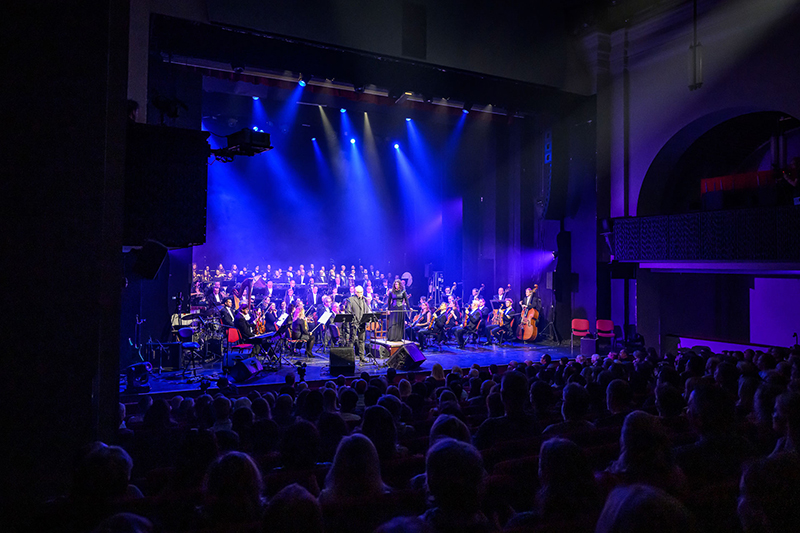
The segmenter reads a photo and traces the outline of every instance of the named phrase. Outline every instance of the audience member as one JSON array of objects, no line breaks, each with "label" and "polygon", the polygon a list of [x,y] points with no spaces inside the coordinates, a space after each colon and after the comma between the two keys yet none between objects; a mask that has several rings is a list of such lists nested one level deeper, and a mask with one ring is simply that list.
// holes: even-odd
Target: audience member
[{"label": "audience member", "polygon": [[442,439],[430,447],[426,459],[426,469],[427,487],[435,505],[421,517],[439,533],[474,532],[492,531],[494,527],[480,509],[481,496],[484,490],[485,476],[481,455],[472,445],[451,439]]},{"label": "audience member", "polygon": [[645,484],[660,488],[678,497],[684,496],[686,479],[680,468],[676,465],[669,437],[658,418],[641,411],[634,411],[625,418],[620,438],[620,456],[606,471],[607,475],[603,481],[614,484]]},{"label": "audience member", "polygon": [[247,454],[236,452],[231,452],[222,456],[209,466],[204,486],[205,502],[202,509],[205,522],[210,525],[227,526],[232,523],[243,523],[255,521],[260,519],[264,508],[264,501],[262,497],[263,484],[260,472],[254,461]]},{"label": "audience member", "polygon": [[563,422],[550,425],[543,431],[543,435],[568,435],[573,433],[595,429],[594,425],[585,419],[589,405],[589,396],[584,387],[574,383],[570,383],[565,386],[562,393],[562,412]]},{"label": "audience member", "polygon": [[321,504],[345,503],[372,499],[385,493],[388,489],[381,479],[380,463],[377,450],[370,439],[359,433],[342,439],[340,443],[325,481],[324,487],[320,494],[319,499]]},{"label": "audience member", "polygon": [[595,533],[692,533],[696,531],[694,520],[690,513],[679,501],[662,490],[644,485],[630,485],[614,489],[608,497],[595,529]]},{"label": "audience member", "polygon": [[720,481],[727,478],[739,476],[742,463],[747,459],[755,455],[755,447],[735,432],[735,409],[734,402],[726,392],[715,386],[697,388],[692,392],[689,402],[689,420],[699,435],[699,439],[694,443],[683,446],[676,450],[676,461],[693,485],[701,484],[713,480]]},{"label": "audience member", "polygon": [[307,490],[299,484],[292,484],[285,487],[272,497],[265,511],[262,522],[263,526],[262,531],[272,533],[324,533],[322,514],[318,500]]},{"label": "audience member", "polygon": [[506,525],[506,529],[521,528],[532,528],[544,522],[578,521],[593,526],[602,508],[602,499],[590,467],[582,450],[574,442],[560,438],[553,438],[542,443],[539,456],[539,475],[540,489],[536,497],[534,511],[521,513],[512,518]]},{"label": "audience member", "polygon": [[769,457],[756,460],[747,467],[741,478],[738,514],[745,533],[789,533],[796,532],[800,523],[800,460],[796,453],[780,453]]},{"label": "audience member", "polygon": [[506,372],[501,382],[500,393],[504,409],[504,416],[486,419],[481,425],[475,435],[473,441],[477,449],[486,449],[498,442],[508,440],[532,437],[540,433],[537,422],[535,417],[524,412],[525,402],[528,395],[527,379],[521,372]]}]

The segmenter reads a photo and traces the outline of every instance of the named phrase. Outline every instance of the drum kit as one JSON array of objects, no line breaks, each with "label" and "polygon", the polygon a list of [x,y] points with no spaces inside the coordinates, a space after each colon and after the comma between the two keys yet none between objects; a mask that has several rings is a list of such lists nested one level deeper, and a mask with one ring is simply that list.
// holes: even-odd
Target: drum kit
[{"label": "drum kit", "polygon": [[192,341],[198,343],[200,347],[199,351],[204,357],[203,363],[211,363],[222,357],[222,348],[225,332],[219,318],[220,307],[210,306],[208,308],[178,317],[173,321],[172,332],[176,339],[178,330],[185,327],[191,327],[193,331]]}]

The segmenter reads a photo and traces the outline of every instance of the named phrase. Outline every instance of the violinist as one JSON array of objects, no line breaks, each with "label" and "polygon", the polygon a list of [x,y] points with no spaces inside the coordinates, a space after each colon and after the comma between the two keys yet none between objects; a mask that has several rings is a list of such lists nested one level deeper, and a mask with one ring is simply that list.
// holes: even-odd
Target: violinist
[{"label": "violinist", "polygon": [[314,337],[310,335],[302,300],[296,300],[292,320],[292,339],[306,342],[305,355],[308,359],[313,357],[312,350],[315,343]]},{"label": "violinist", "polygon": [[466,344],[465,336],[469,333],[473,333],[477,331],[482,319],[482,315],[480,310],[478,307],[478,300],[473,300],[463,326],[456,328],[455,335],[458,341],[459,348],[463,349]]},{"label": "violinist", "polygon": [[276,323],[278,318],[277,313],[276,305],[273,301],[272,303],[268,297],[265,300],[264,306],[266,310],[264,313],[265,331],[267,332],[276,331]]},{"label": "violinist", "polygon": [[512,298],[505,298],[505,306],[501,311],[500,315],[502,319],[502,324],[489,327],[489,337],[499,342],[506,336],[511,335],[514,315],[513,302]]},{"label": "violinist", "polygon": [[432,336],[441,342],[444,338],[444,334],[446,319],[447,321],[448,308],[446,303],[442,302],[437,310],[431,317],[431,322],[428,328],[420,329],[417,333],[417,337],[420,348],[424,350],[426,346],[426,338]]},{"label": "violinist", "polygon": [[452,293],[447,299],[447,316],[445,325],[445,329],[449,330],[454,328],[458,325],[461,320],[461,313],[459,309],[458,303]]},{"label": "violinist", "polygon": [[485,299],[481,297],[478,300],[479,303],[478,306],[482,316],[483,324],[488,326],[489,322],[489,318],[491,314],[491,309],[486,303]]},{"label": "violinist", "polygon": [[431,323],[431,312],[427,302],[422,302],[420,306],[420,310],[408,324],[406,328],[406,338],[411,339],[417,339],[419,331],[429,328]]}]

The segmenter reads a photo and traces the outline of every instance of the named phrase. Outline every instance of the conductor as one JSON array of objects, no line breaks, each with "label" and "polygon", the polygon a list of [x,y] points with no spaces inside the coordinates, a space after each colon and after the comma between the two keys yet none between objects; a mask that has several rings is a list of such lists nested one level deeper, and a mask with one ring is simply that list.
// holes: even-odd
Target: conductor
[{"label": "conductor", "polygon": [[364,314],[372,312],[368,304],[364,298],[364,291],[361,285],[355,287],[355,295],[348,298],[346,302],[346,311],[354,316],[354,320],[349,330],[348,344],[355,346],[355,352],[359,362],[365,362],[365,348],[366,330],[365,325],[360,324],[361,319]]}]

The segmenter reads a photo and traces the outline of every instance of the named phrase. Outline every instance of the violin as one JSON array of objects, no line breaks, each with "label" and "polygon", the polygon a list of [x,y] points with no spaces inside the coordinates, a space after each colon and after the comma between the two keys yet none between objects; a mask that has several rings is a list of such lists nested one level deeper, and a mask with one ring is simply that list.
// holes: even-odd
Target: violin
[{"label": "violin", "polygon": [[256,335],[260,335],[265,333],[265,321],[262,313],[261,308],[257,308],[256,314],[255,325]]}]

